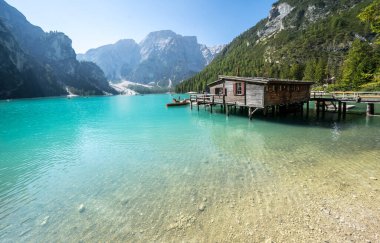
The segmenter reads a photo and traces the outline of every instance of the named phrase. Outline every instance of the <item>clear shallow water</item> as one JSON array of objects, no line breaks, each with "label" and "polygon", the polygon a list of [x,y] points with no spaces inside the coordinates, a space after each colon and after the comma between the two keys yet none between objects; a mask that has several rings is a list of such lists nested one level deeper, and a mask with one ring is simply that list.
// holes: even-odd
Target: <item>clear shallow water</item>
[{"label": "clear shallow water", "polygon": [[[226,116],[188,108],[166,108],[165,104],[171,101],[171,95],[151,95],[153,96],[80,98],[74,99],[43,99],[0,102],[0,242],[29,241],[39,242],[118,241],[256,241],[261,242],[270,239],[277,241],[306,241],[310,240],[345,241],[379,241],[380,206],[380,117],[367,118],[362,115],[349,115],[345,121],[337,122],[329,113],[324,120],[293,118],[259,118],[251,122],[244,116]],[[78,211],[81,204],[86,208],[83,212]]]}]

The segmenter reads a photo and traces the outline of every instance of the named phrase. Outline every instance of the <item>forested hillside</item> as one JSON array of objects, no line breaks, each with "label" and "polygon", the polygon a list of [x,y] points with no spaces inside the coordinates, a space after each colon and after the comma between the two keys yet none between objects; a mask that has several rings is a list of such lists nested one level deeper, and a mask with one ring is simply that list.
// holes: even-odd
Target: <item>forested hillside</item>
[{"label": "forested hillside", "polygon": [[342,0],[338,1],[320,0],[305,0],[301,1],[289,0],[282,0],[274,4],[268,18],[261,21],[255,26],[233,40],[211,64],[198,74],[182,83],[176,87],[177,92],[196,91],[202,91],[206,89],[206,84],[217,79],[217,75],[261,76],[312,81],[316,82],[316,88],[320,88],[327,82],[331,83],[327,89],[352,90],[380,90],[379,74],[380,70],[380,51],[379,44],[376,44],[376,38],[379,31],[379,12],[380,0],[373,1],[367,0]]}]

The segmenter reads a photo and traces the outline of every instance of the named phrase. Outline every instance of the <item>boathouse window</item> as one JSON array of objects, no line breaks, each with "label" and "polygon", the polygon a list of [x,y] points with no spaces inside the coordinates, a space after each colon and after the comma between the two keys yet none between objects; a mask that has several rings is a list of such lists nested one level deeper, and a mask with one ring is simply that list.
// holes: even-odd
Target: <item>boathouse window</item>
[{"label": "boathouse window", "polygon": [[223,95],[223,88],[215,88],[215,94],[218,95]]},{"label": "boathouse window", "polygon": [[245,92],[243,83],[235,83],[234,86],[234,95],[244,95],[244,91]]}]

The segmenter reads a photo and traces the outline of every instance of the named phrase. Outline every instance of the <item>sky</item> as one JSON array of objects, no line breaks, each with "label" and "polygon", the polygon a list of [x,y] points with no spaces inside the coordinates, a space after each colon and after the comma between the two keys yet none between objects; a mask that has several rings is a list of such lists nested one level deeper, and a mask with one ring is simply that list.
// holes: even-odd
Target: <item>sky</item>
[{"label": "sky", "polygon": [[6,0],[6,2],[21,11],[31,23],[40,27],[45,31],[58,31],[63,32],[73,40],[73,47],[77,53],[83,53],[89,49],[116,42],[121,39],[132,39],[139,42],[152,31],[165,30],[172,30],[178,34],[186,36],[198,36],[198,42],[210,46],[220,44],[227,44],[240,34],[254,25],[260,20],[268,16],[271,6],[276,0],[31,0]]}]

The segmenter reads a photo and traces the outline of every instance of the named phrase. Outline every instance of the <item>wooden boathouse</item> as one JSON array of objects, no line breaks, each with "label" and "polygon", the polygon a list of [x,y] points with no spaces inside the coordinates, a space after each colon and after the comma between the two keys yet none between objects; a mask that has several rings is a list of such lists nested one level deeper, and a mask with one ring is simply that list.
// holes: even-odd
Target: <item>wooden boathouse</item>
[{"label": "wooden boathouse", "polygon": [[270,78],[252,77],[219,76],[218,80],[209,84],[208,83],[209,94],[197,95],[191,95],[190,98],[191,108],[194,101],[198,105],[198,110],[200,105],[210,106],[211,112],[214,105],[220,105],[225,111],[228,116],[229,112],[229,109],[233,107],[248,108],[248,115],[251,120],[256,111],[263,110],[264,114],[271,110],[273,114],[285,112],[290,109],[302,109],[305,102],[307,105],[307,109],[309,108],[308,103],[310,99],[311,87],[314,83],[310,82],[294,80],[286,80]]}]

